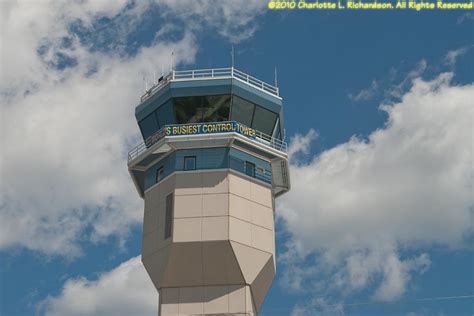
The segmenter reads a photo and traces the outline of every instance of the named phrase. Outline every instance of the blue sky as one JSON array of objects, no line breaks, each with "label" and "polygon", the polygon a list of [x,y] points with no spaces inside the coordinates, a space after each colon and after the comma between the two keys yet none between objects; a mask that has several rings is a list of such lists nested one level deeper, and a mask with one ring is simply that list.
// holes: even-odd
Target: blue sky
[{"label": "blue sky", "polygon": [[235,49],[235,67],[272,84],[277,66],[279,88],[284,100],[287,140],[290,144],[292,191],[277,202],[277,275],[262,310],[263,315],[466,315],[474,314],[473,185],[474,13],[463,11],[342,11],[267,11],[265,1],[100,1],[69,2],[2,2],[2,60],[0,89],[2,130],[0,213],[0,315],[155,315],[158,297],[139,260],[143,206],[126,171],[126,153],[140,138],[133,112],[143,87],[143,76],[151,83],[154,72],[169,67],[170,54],[174,50],[178,70],[231,66],[231,44]]}]

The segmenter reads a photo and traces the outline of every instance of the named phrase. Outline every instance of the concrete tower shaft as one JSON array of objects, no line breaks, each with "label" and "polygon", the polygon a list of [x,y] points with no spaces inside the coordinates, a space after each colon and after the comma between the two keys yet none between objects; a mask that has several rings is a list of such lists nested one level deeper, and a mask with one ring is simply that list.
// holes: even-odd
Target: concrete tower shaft
[{"label": "concrete tower shaft", "polygon": [[160,315],[256,315],[272,282],[275,272],[274,198],[289,190],[286,144],[282,141],[283,127],[282,104],[278,89],[231,68],[180,72],[174,71],[164,78],[142,97],[135,113],[145,142],[129,152],[129,170],[139,193],[145,202],[142,253],[142,261],[160,295],[159,304]]}]

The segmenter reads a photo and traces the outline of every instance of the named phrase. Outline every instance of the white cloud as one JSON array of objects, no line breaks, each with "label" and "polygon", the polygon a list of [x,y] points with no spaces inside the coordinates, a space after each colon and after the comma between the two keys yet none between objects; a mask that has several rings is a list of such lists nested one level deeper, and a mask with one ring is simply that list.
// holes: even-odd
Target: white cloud
[{"label": "white cloud", "polygon": [[[1,108],[0,201],[0,250],[18,246],[48,254],[76,256],[81,254],[80,241],[102,241],[111,236],[118,236],[122,242],[132,226],[142,221],[142,204],[127,173],[126,152],[139,141],[139,133],[134,117],[134,109],[143,86],[142,76],[150,78],[154,69],[167,68],[173,50],[176,64],[190,64],[198,53],[194,27],[181,27],[172,16],[160,29],[154,30],[154,41],[146,47],[139,47],[135,54],[124,54],[123,46],[132,32],[139,26],[153,2],[91,1],[78,2],[60,1],[33,2],[29,1],[7,1],[1,3],[1,19],[2,45],[0,91]],[[213,3],[213,12],[221,12],[206,17],[210,27],[219,27],[216,19],[229,26],[241,10],[230,1]],[[186,14],[205,16],[203,8],[194,5],[187,8]],[[103,49],[96,49],[94,40],[101,43],[106,38],[113,43]],[[72,25],[79,25],[90,38],[74,30]],[[102,19],[113,21],[104,26],[96,25]],[[252,22],[249,18],[241,21],[244,28]],[[159,6],[172,7],[169,3],[159,2]],[[176,30],[176,36],[163,36]]]},{"label": "white cloud", "polygon": [[474,15],[470,12],[466,12],[458,17],[457,22],[456,24],[460,24],[464,22],[465,21],[470,21],[474,20]]},{"label": "white cloud", "polygon": [[129,225],[139,223],[142,218],[142,204],[130,180],[126,166],[126,152],[138,139],[138,131],[134,118],[134,109],[142,84],[141,80],[142,74],[150,71],[149,67],[166,59],[174,48],[178,61],[191,61],[196,51],[193,38],[189,33],[172,45],[165,43],[142,49],[135,58],[123,59],[98,54],[90,54],[86,57],[98,65],[97,73],[87,76],[87,65],[79,64],[61,81],[48,81],[41,83],[34,93],[12,97],[3,105],[2,144],[2,205],[0,215],[0,244],[2,248],[18,245],[48,253],[78,254],[77,240],[89,238],[81,233],[88,227],[92,227],[92,239],[99,239],[114,234],[125,234]]},{"label": "white cloud", "polygon": [[179,1],[169,0],[161,0],[157,2],[169,9],[172,16],[184,20],[189,27],[200,28],[203,24],[216,30],[221,35],[235,43],[240,42],[252,36],[257,29],[257,25],[256,17],[264,13],[266,9],[267,2],[259,0],[232,0],[228,1],[216,0],[183,0]]},{"label": "white cloud", "polygon": [[373,80],[370,86],[370,87],[363,89],[356,94],[357,95],[349,94],[349,98],[354,101],[358,102],[359,101],[366,101],[371,99],[376,95],[379,88],[379,83],[375,80]]},{"label": "white cloud", "polygon": [[454,66],[455,65],[458,58],[463,55],[467,53],[471,47],[463,47],[461,48],[449,51],[446,55],[445,58],[445,63],[450,66]]},{"label": "white cloud", "polygon": [[372,291],[374,300],[387,301],[398,299],[405,293],[413,275],[423,273],[430,266],[430,259],[424,250],[426,246],[436,245],[450,247],[461,246],[473,230],[473,209],[474,205],[472,165],[474,110],[472,103],[474,96],[474,85],[451,85],[452,74],[446,72],[430,82],[415,78],[412,87],[397,104],[380,106],[389,116],[386,125],[370,134],[367,140],[354,137],[347,142],[325,151],[305,164],[300,162],[291,166],[292,190],[278,201],[278,213],[292,236],[287,252],[281,255],[281,260],[288,269],[283,277],[283,285],[293,289],[311,288],[321,293],[343,292],[348,295],[364,290]]},{"label": "white cloud", "polygon": [[158,294],[144,268],[139,256],[130,259],[112,270],[104,273],[100,274],[97,280],[89,280],[82,278],[68,279],[65,283],[60,293],[56,296],[48,296],[45,300],[38,304],[38,309],[46,315],[68,315],[72,316],[76,315],[87,316],[97,315],[103,316],[112,315],[116,316],[127,315],[157,315],[158,311]]},{"label": "white cloud", "polygon": [[318,138],[318,133],[314,129],[310,129],[306,135],[296,134],[290,138],[290,145],[288,149],[288,155],[293,162],[297,162],[298,155],[308,155],[309,153],[311,143]]}]

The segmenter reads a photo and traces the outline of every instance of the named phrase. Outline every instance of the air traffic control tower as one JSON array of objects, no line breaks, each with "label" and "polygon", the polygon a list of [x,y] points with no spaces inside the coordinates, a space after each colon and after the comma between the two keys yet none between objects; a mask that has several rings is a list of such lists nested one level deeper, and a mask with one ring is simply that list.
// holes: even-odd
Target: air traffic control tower
[{"label": "air traffic control tower", "polygon": [[276,271],[275,254],[274,199],[290,189],[288,168],[287,147],[284,141],[284,125],[281,99],[278,88],[232,68],[184,71],[173,71],[161,78],[142,96],[135,113],[144,142],[131,150],[128,156],[128,168],[138,192],[145,202],[143,230],[142,261],[159,294],[159,312],[161,316],[176,315],[256,315],[259,310],[270,287]]}]

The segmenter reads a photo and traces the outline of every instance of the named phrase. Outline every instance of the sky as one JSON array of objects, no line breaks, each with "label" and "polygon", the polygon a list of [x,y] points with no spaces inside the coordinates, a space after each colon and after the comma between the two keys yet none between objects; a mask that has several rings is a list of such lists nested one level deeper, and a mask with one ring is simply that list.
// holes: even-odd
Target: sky
[{"label": "sky", "polygon": [[276,201],[277,273],[260,315],[474,315],[474,158],[474,12],[462,11],[271,11],[264,0],[150,0],[16,1],[8,0],[0,2],[0,120],[0,315],[157,315],[158,295],[140,261],[143,205],[127,172],[126,152],[141,140],[133,112],[146,83],[153,82],[153,74],[169,68],[172,51],[177,70],[231,67],[231,49],[234,45],[235,67],[271,84],[276,70],[284,108],[292,190]]}]

